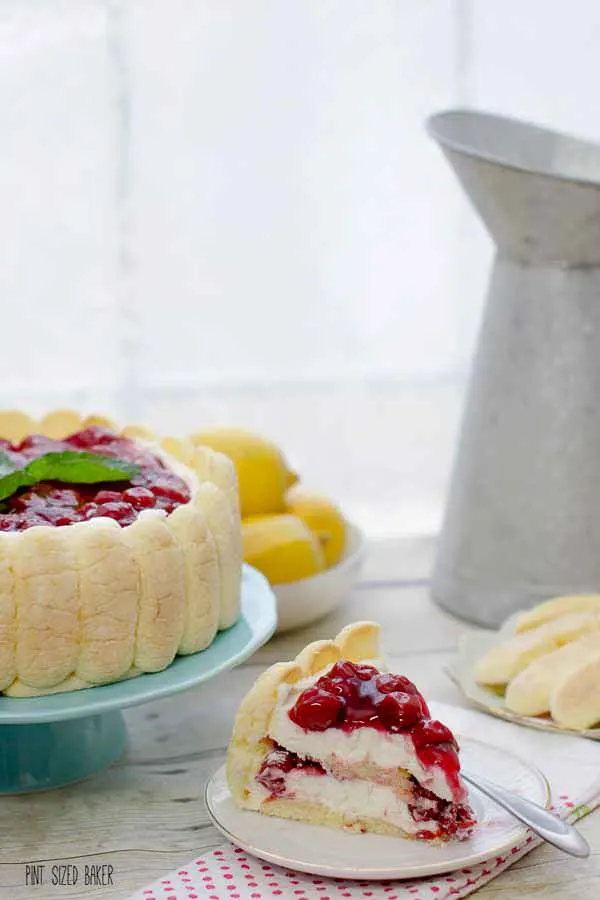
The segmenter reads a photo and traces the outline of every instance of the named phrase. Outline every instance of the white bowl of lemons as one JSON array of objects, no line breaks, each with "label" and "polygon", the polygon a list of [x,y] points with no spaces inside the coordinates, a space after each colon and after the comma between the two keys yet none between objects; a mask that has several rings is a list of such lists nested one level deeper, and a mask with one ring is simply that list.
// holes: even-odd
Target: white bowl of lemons
[{"label": "white bowl of lemons", "polygon": [[356,526],[348,523],[346,527],[347,531],[347,538],[343,554],[338,563],[312,576],[291,582],[272,585],[277,601],[278,618],[277,633],[281,633],[305,626],[323,617],[338,607],[347,599],[358,579],[363,559],[364,541],[362,534]]},{"label": "white bowl of lemons", "polygon": [[321,618],[341,604],[348,596],[358,577],[363,557],[364,539],[358,528],[347,521],[336,505],[327,498],[304,487],[297,474],[290,470],[282,453],[275,444],[253,433],[233,428],[214,428],[192,434],[191,440],[228,455],[235,465],[238,479],[245,561],[263,573],[271,584],[278,603],[278,633],[298,628]]}]

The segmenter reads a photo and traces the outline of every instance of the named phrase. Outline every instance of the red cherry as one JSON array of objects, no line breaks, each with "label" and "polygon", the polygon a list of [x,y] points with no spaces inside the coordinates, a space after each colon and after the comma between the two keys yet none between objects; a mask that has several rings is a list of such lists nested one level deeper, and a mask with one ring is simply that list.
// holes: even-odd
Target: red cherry
[{"label": "red cherry", "polygon": [[413,683],[406,677],[399,675],[384,673],[377,674],[376,683],[377,689],[382,693],[400,692],[413,694],[418,693],[417,689]]},{"label": "red cherry", "polygon": [[115,502],[120,502],[123,496],[120,492],[116,491],[106,490],[101,490],[96,493],[93,501],[99,504],[103,504]]},{"label": "red cherry", "polygon": [[379,717],[389,728],[404,729],[412,727],[422,718],[421,706],[417,697],[413,694],[401,693],[386,693],[375,705],[376,710]]},{"label": "red cherry", "polygon": [[65,441],[72,446],[89,449],[101,445],[111,444],[120,438],[112,432],[100,426],[93,425],[71,435]]},{"label": "red cherry", "polygon": [[56,519],[54,524],[57,526],[64,526],[73,524],[81,520],[77,512],[73,510],[64,510]]},{"label": "red cherry", "polygon": [[146,508],[150,508],[154,507],[156,500],[155,495],[148,489],[140,486],[127,489],[122,495],[123,499],[130,503],[134,509],[139,510]]},{"label": "red cherry", "polygon": [[318,687],[314,687],[307,690],[302,693],[289,713],[289,717],[302,728],[313,731],[323,731],[342,720],[346,705],[342,697],[333,694]]},{"label": "red cherry", "polygon": [[416,726],[412,733],[413,739],[416,747],[424,747],[439,744],[447,744],[455,745],[455,740],[451,730],[437,720],[432,720],[428,719]]},{"label": "red cherry", "polygon": [[15,522],[16,528],[11,530],[25,530],[31,527],[38,526],[47,526],[50,524],[41,516],[34,513],[25,513],[20,516],[15,516]]},{"label": "red cherry", "polygon": [[79,497],[75,490],[64,488],[54,488],[45,495],[45,499],[47,503],[53,506],[68,507],[76,507],[79,503]]},{"label": "red cherry", "polygon": [[25,511],[33,509],[37,507],[45,507],[46,505],[45,499],[34,493],[28,491],[19,495],[15,496],[11,499],[11,508],[17,511]]},{"label": "red cherry", "polygon": [[54,440],[43,435],[32,434],[27,436],[19,443],[15,445],[14,449],[19,453],[28,458],[32,458],[42,455],[43,453],[60,449],[62,442]]},{"label": "red cherry", "polygon": [[180,504],[187,503],[189,499],[190,494],[183,481],[178,478],[176,482],[162,478],[149,485],[150,491],[157,497],[164,497]]},{"label": "red cherry", "polygon": [[93,502],[88,502],[80,507],[79,512],[82,519],[87,520],[94,517],[98,514],[98,505]]},{"label": "red cherry", "polygon": [[97,516],[109,517],[121,522],[126,519],[131,519],[133,522],[133,510],[131,504],[121,501],[115,501],[102,504],[98,504],[95,514]]}]

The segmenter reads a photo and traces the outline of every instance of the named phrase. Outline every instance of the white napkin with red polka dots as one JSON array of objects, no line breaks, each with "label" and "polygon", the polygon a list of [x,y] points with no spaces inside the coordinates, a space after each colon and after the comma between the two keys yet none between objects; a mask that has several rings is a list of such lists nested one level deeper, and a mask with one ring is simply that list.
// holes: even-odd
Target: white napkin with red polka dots
[{"label": "white napkin with red polka dots", "polygon": [[[195,859],[131,896],[130,900],[342,900],[453,900],[467,896],[498,875],[541,843],[537,837],[529,835],[521,844],[512,848],[510,852],[469,868],[420,880],[373,882],[328,878],[301,873],[264,863],[228,843]],[[575,821],[600,806],[600,743],[573,736],[548,733],[522,727],[472,711],[453,708],[453,712],[460,715],[463,733],[486,735],[486,742],[517,751],[521,757],[540,762],[552,789],[552,808],[559,817]]]}]

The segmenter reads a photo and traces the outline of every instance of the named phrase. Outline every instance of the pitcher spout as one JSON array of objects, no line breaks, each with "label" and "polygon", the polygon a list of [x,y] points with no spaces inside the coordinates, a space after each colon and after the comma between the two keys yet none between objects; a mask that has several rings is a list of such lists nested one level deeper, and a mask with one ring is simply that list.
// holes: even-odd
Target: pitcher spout
[{"label": "pitcher spout", "polygon": [[600,146],[515,119],[474,111],[456,109],[436,114],[427,121],[428,133],[436,140],[501,253],[528,264],[568,267],[600,266]]}]

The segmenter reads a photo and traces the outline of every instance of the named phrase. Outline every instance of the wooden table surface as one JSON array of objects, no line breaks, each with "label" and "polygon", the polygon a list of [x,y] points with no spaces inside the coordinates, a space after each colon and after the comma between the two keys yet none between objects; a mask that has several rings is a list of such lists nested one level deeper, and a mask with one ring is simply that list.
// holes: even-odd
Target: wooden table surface
[{"label": "wooden table surface", "polygon": [[[179,696],[125,711],[131,744],[125,756],[110,769],[78,785],[41,794],[0,799],[0,900],[78,900],[91,897],[106,900],[124,900],[133,892],[223,841],[208,821],[202,798],[206,778],[222,763],[235,710],[241,698],[258,674],[271,662],[292,657],[310,639],[333,636],[344,623],[365,617],[382,623],[386,651],[398,670],[412,678],[429,699],[461,704],[461,696],[442,671],[465,625],[438,610],[428,598],[427,583],[433,548],[430,540],[378,542],[370,547],[360,583],[344,607],[313,627],[274,639],[245,664],[206,685]],[[585,900],[600,897],[600,810],[579,823],[594,851],[587,861],[572,860],[549,847],[538,848],[478,892],[476,897],[528,900]],[[85,887],[80,880],[76,887],[53,886],[48,875],[53,864],[112,864],[113,887]],[[46,863],[46,884],[34,888],[25,884],[25,864]]]}]

